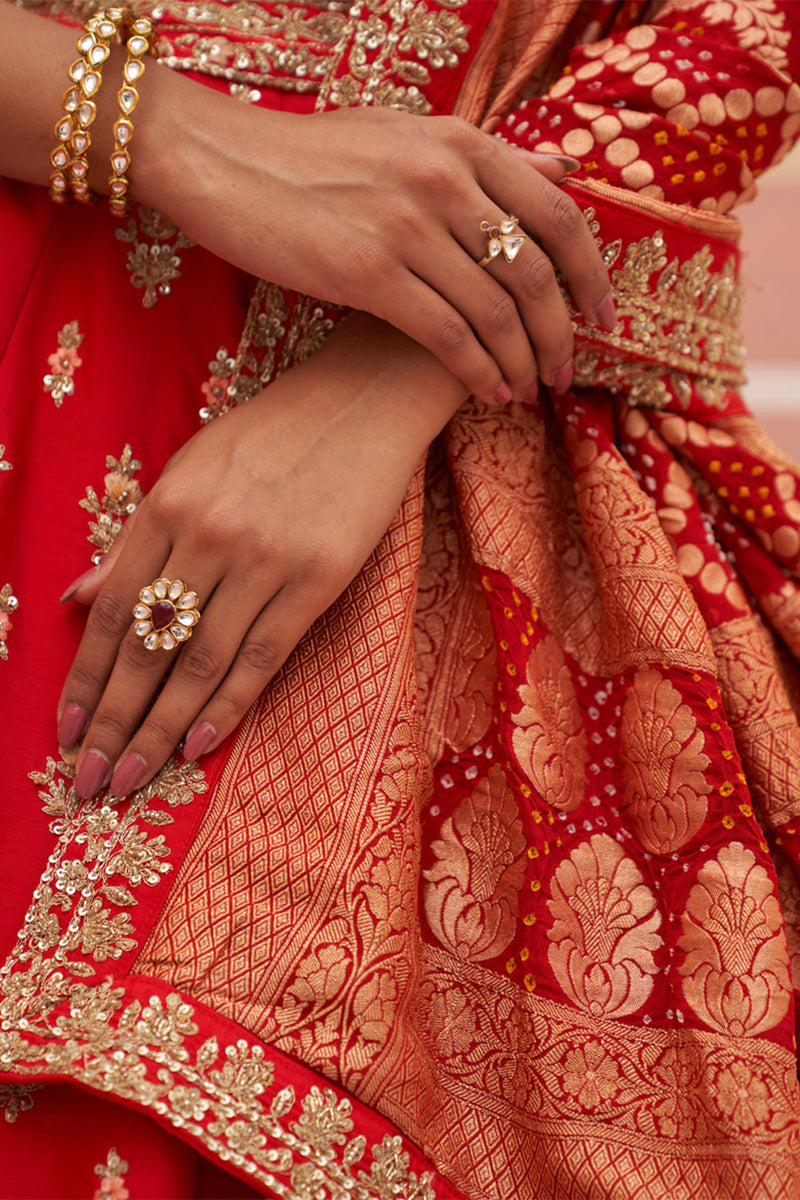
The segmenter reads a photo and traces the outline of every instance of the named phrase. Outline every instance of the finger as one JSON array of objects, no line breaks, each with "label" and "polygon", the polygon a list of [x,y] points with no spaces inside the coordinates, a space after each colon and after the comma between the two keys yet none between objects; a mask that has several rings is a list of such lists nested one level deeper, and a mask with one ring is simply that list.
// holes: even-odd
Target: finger
[{"label": "finger", "polygon": [[[553,266],[548,257],[532,238],[526,238],[509,262],[503,249],[485,267],[485,272],[495,278],[517,308],[533,348],[541,379],[563,393],[571,380],[571,366],[574,338],[571,319],[560,289]],[[502,217],[489,230],[490,246],[503,246],[510,254],[524,232],[508,218]]]},{"label": "finger", "polygon": [[130,630],[133,622],[132,609],[140,590],[145,583],[158,576],[169,552],[169,544],[163,531],[144,514],[126,538],[117,559],[108,570],[108,576],[90,608],[83,637],[64,684],[57,708],[59,746],[66,748],[76,745],[99,701],[117,656],[121,641]]},{"label": "finger", "polygon": [[263,611],[252,626],[230,670],[208,703],[196,716],[187,734],[184,749],[185,758],[193,760],[211,751],[233,731],[287,659],[324,608],[317,604],[298,603],[296,592],[285,587]]},{"label": "finger", "polygon": [[368,310],[393,325],[430,351],[474,395],[486,400],[491,400],[503,382],[502,371],[477,338],[467,318],[434,289],[411,271],[406,271],[396,289],[387,289],[398,301],[397,307],[374,307]]},{"label": "finger", "polygon": [[[454,307],[458,305],[462,315],[478,336],[499,370],[508,394],[493,394],[497,401],[520,397],[536,379],[537,365],[529,336],[515,298],[503,284],[480,268],[471,253],[453,253],[453,240],[443,240],[441,246],[430,250],[420,242],[414,246],[410,258],[412,267],[426,273],[426,281]],[[555,292],[563,314],[563,320],[569,325],[566,309],[556,287]],[[485,246],[487,238],[479,233]]]},{"label": "finger", "polygon": [[553,183],[559,184],[567,174],[579,170],[581,165],[579,161],[569,156],[549,153],[531,151],[519,146],[508,147],[523,161],[535,167],[538,172]]},{"label": "finger", "polygon": [[[209,571],[193,575],[197,592],[188,589],[178,573],[182,564],[176,557],[168,561],[155,585],[141,589],[128,629],[119,644],[115,661],[91,718],[76,765],[76,791],[81,800],[90,797],[103,785],[135,730],[143,724],[159,687],[175,663],[178,648],[191,639],[197,614],[193,609],[199,600],[202,604],[214,589],[217,575]],[[168,746],[154,770],[161,765],[173,746]],[[162,743],[168,731],[159,730]],[[153,646],[154,641],[162,639],[164,644]]]},{"label": "finger", "polygon": [[495,153],[487,152],[478,169],[478,183],[500,209],[518,216],[522,227],[538,241],[564,277],[576,304],[587,320],[608,328],[611,319],[605,302],[610,293],[610,282],[599,249],[579,207],[570,196],[514,155],[496,139],[487,139]]},{"label": "finger", "polygon": [[[249,589],[230,578],[221,583],[207,607],[196,635],[182,647],[163,690],[141,723],[131,729],[131,738],[118,752],[111,781],[112,794],[122,796],[144,785],[157,771],[196,721],[198,714],[223,685],[235,659],[240,669],[260,679],[262,688],[282,664],[291,647],[285,636],[267,641],[254,633],[252,627],[263,612],[263,595],[274,597],[278,587],[277,576],[275,584],[260,578],[258,589]],[[227,713],[231,729],[245,710]],[[113,675],[107,690],[111,704],[115,699],[115,679]],[[217,707],[225,706],[228,693],[224,691]]]},{"label": "finger", "polygon": [[79,576],[66,590],[60,599],[60,603],[66,603],[73,600],[83,605],[91,604],[108,578],[126,543],[132,532],[138,509],[126,521],[97,565]]}]

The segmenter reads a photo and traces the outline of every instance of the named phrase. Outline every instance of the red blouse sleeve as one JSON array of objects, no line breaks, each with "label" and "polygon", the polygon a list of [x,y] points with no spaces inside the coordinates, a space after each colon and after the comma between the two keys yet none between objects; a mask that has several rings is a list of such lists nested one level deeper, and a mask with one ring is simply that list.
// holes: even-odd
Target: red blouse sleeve
[{"label": "red blouse sleeve", "polygon": [[740,342],[739,223],[726,213],[755,193],[757,175],[784,156],[800,132],[800,12],[798,0],[667,0],[665,4],[644,6],[654,19],[636,24],[642,4],[620,4],[610,36],[572,48],[566,69],[545,96],[524,100],[496,131],[511,144],[575,156],[582,166],[564,185],[584,210],[609,266],[619,318],[616,330],[608,336],[573,313],[576,331],[576,382],[621,393],[632,405],[674,409],[705,418],[742,411],[743,355]]}]

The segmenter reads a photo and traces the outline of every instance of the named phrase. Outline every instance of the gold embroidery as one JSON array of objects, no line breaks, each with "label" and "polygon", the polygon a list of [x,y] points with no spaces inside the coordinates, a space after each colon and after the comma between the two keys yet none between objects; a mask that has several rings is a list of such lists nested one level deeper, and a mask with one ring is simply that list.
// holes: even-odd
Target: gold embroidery
[{"label": "gold embroidery", "polygon": [[[717,659],[720,690],[746,774],[749,788],[769,823],[774,825],[798,814],[797,764],[800,757],[800,729],[779,673],[779,660],[768,626],[756,624],[750,616],[723,623],[710,631]],[[790,582],[785,586],[784,597],[788,602],[785,608],[780,594],[770,593],[758,598],[766,617],[781,637],[790,642],[794,584]]]},{"label": "gold embroidery", "polygon": [[6,448],[4,444],[0,444],[0,472],[5,472],[13,469],[13,465],[4,458]]},{"label": "gold embroidery", "polygon": [[568,662],[556,638],[549,634],[532,649],[528,658],[525,684],[519,688],[519,697],[524,706],[514,717],[513,748],[516,761],[542,798],[555,808],[568,812],[573,811],[583,800],[588,753],[584,728]]},{"label": "gold embroidery", "polygon": [[141,462],[133,459],[130,445],[126,444],[119,460],[109,455],[106,459],[107,474],[104,479],[105,492],[101,501],[93,488],[87,486],[85,499],[79,500],[79,505],[95,517],[95,521],[90,522],[90,533],[87,539],[96,549],[92,556],[92,562],[98,564],[114,542],[122,527],[123,519],[133,513],[143,496],[139,483],[133,477],[141,467]]},{"label": "gold embroidery", "polygon": [[617,1018],[630,1015],[642,1007],[652,991],[657,969],[654,953],[663,943],[656,931],[662,923],[652,891],[646,886],[638,868],[615,840],[607,835],[597,835],[578,847],[555,871],[549,908],[555,921],[547,936],[551,940],[547,958],[565,992],[576,1005],[596,1016]]},{"label": "gold embroidery", "polygon": [[[364,1135],[352,1136],[351,1100],[312,1085],[299,1099],[292,1084],[282,1087],[267,1106],[262,1094],[275,1082],[275,1066],[264,1057],[263,1048],[244,1039],[221,1046],[213,1036],[198,1044],[194,1009],[178,995],[151,996],[146,1006],[134,999],[124,1007],[124,988],[112,988],[108,981],[92,986],[73,984],[68,994],[69,1007],[52,1018],[54,996],[44,1012],[25,1020],[25,1033],[0,1032],[0,1063],[30,1074],[67,1074],[81,1084],[134,1102],[169,1120],[175,1129],[200,1140],[219,1159],[241,1169],[288,1200],[308,1200],[310,1195],[335,1200],[346,1195],[360,1200],[436,1200],[431,1173],[415,1174],[400,1137],[387,1134],[368,1151]],[[99,1170],[125,1171],[128,1165],[112,1156]],[[109,1187],[106,1194],[122,1200],[121,1193]]]},{"label": "gold embroidery", "polygon": [[119,228],[115,230],[116,238],[133,246],[127,257],[127,264],[133,286],[143,289],[142,305],[150,308],[156,304],[158,295],[169,295],[173,281],[180,277],[181,258],[176,251],[195,245],[192,241],[175,226],[173,222],[154,210],[141,205],[136,208],[136,217],[130,218],[125,229]]},{"label": "gold embroidery", "polygon": [[789,64],[786,51],[792,35],[785,28],[785,13],[777,11],[775,0],[669,0],[660,14],[675,11],[703,10],[696,15],[702,20],[712,25],[721,24],[732,29],[741,48],[764,59],[773,69],[783,72],[788,70]]},{"label": "gold embroidery", "polygon": [[97,1164],[94,1169],[94,1173],[100,1178],[100,1185],[95,1191],[93,1200],[129,1200],[129,1190],[124,1186],[125,1182],[124,1176],[128,1172],[129,1168],[127,1161],[121,1158],[116,1149],[112,1147],[108,1152],[106,1162]]},{"label": "gold embroidery", "polygon": [[439,1105],[427,1128],[428,1136],[447,1147],[458,1146],[457,1163],[478,1195],[556,1195],[557,1180],[589,1179],[602,1196],[688,1196],[687,1179],[692,1182],[693,1196],[711,1200],[722,1195],[766,1199],[797,1194],[797,1089],[795,1053],[789,1048],[759,1039],[743,1040],[678,1024],[672,1011],[653,1024],[618,1022],[527,992],[482,964],[459,962],[441,948],[426,945],[420,993],[427,1041],[438,1050],[437,1075]]},{"label": "gold embroidery", "polygon": [[7,583],[0,589],[0,661],[8,661],[7,638],[13,627],[9,614],[15,612],[19,605],[19,601],[12,591],[11,585]]},{"label": "gold embroidery", "polygon": [[59,349],[47,357],[52,371],[44,376],[44,390],[52,395],[56,407],[62,407],[65,396],[74,394],[74,371],[83,364],[77,352],[83,340],[83,335],[79,332],[78,321],[66,323],[57,336]]},{"label": "gold embroidery", "polygon": [[[604,260],[610,271],[619,320],[617,330],[608,335],[592,330],[592,345],[578,345],[575,361],[576,380],[580,385],[606,387],[613,393],[624,391],[631,405],[662,408],[675,397],[684,409],[689,406],[694,390],[706,404],[722,409],[726,391],[744,384],[740,328],[742,290],[732,258],[718,271],[712,269],[711,249],[706,245],[684,261],[668,256],[665,234],[659,230],[627,246],[621,267],[611,271],[623,252],[620,238],[601,247]],[[595,208],[585,210],[585,217],[594,234],[599,230]]]},{"label": "gold embroidery", "polygon": [[518,913],[518,896],[524,880],[526,843],[515,797],[510,790],[502,767],[494,763],[470,796],[461,801],[454,815],[443,822],[441,838],[433,842],[434,865],[425,872],[424,906],[427,919],[435,936],[460,959],[479,961],[494,957],[506,949],[514,935]]},{"label": "gold embroidery", "polygon": [[711,761],[703,751],[704,735],[695,720],[689,705],[682,702],[681,693],[655,668],[643,668],[636,672],[627,694],[623,709],[619,757],[623,767],[623,801],[633,828],[647,851],[656,854],[672,853],[687,841],[702,827],[707,811],[707,796],[712,787],[703,776]]},{"label": "gold embroidery", "polygon": [[[465,37],[467,28],[454,12],[432,11],[426,3],[399,5],[393,0],[362,0],[350,10],[353,23],[347,37],[341,39],[332,63],[333,67],[321,92],[321,99],[340,107],[368,104],[403,108],[419,114],[430,112],[430,104],[421,91],[431,80],[428,64],[435,69],[455,65],[459,56],[469,50]],[[462,8],[467,0],[443,0],[441,7]],[[346,57],[349,73],[335,77],[334,72]]]},{"label": "gold embroidery", "polygon": [[787,1012],[791,997],[787,948],[780,906],[767,870],[757,862],[754,853],[736,841],[700,868],[683,916],[683,933],[677,945],[687,955],[678,968],[686,1002],[707,1026],[735,1037],[753,1037],[777,1026]]},{"label": "gold embroidery", "polygon": [[9,1084],[0,1083],[0,1106],[4,1111],[5,1120],[9,1123],[14,1123],[19,1115],[31,1109],[34,1103],[34,1094],[42,1089],[43,1085]]}]

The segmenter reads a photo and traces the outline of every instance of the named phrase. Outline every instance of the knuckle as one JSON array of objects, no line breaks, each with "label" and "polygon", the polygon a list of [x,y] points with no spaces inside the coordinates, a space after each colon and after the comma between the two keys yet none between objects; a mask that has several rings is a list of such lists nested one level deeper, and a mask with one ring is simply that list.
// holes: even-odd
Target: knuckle
[{"label": "knuckle", "polygon": [[554,199],[551,211],[551,221],[556,237],[572,239],[586,228],[580,210],[571,198],[564,192],[558,191]]},{"label": "knuckle", "polygon": [[555,285],[555,274],[549,260],[542,253],[534,256],[527,256],[523,265],[522,263],[521,284],[525,293],[529,298],[535,301],[542,300]]},{"label": "knuckle", "polygon": [[106,637],[118,637],[127,630],[132,621],[132,614],[130,606],[122,601],[119,597],[109,592],[99,594],[90,611],[88,624],[92,632],[101,634]]},{"label": "knuckle", "polygon": [[503,291],[492,299],[488,308],[487,321],[489,329],[496,334],[509,334],[519,323],[519,315],[516,305],[507,292]]},{"label": "knuckle", "polygon": [[168,752],[172,750],[179,740],[179,732],[173,728],[166,725],[152,714],[143,725],[139,735],[151,745]]},{"label": "knuckle", "polygon": [[135,636],[125,638],[121,643],[118,652],[118,659],[122,666],[128,670],[140,672],[147,671],[157,671],[159,664],[157,655],[145,648],[142,639]]},{"label": "knuckle", "polygon": [[258,637],[247,641],[242,645],[239,656],[241,661],[249,670],[266,677],[271,677],[279,668],[284,660],[285,656],[282,646],[271,636],[262,634]]},{"label": "knuckle", "polygon": [[451,116],[440,117],[439,129],[442,139],[452,150],[461,155],[468,154],[473,150],[476,144],[476,131],[474,127],[462,118]]},{"label": "knuckle", "polygon": [[206,685],[220,678],[224,672],[224,667],[218,656],[207,646],[202,643],[193,641],[184,646],[179,657],[180,673],[189,684],[199,684]]},{"label": "knuckle", "polygon": [[470,337],[470,331],[466,321],[456,313],[452,313],[440,321],[434,336],[433,341],[437,357],[444,358],[452,358],[464,353],[469,343]]},{"label": "knuckle", "polygon": [[93,737],[99,734],[100,740],[104,743],[118,740],[120,738],[126,738],[129,728],[129,721],[120,713],[112,709],[102,708],[95,713],[92,722],[92,733]]}]

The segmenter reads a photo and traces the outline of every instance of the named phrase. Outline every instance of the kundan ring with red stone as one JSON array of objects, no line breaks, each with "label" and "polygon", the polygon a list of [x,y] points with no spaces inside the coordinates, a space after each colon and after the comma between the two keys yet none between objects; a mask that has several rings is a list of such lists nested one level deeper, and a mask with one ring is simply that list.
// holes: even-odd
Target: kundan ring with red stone
[{"label": "kundan ring with red stone", "polygon": [[149,650],[162,649],[169,650],[189,639],[200,617],[197,594],[187,589],[182,581],[159,578],[139,592],[139,601],[132,610],[135,619],[134,632],[144,639],[144,646]]},{"label": "kundan ring with red stone", "polygon": [[478,266],[485,267],[502,253],[508,263],[513,262],[529,235],[519,228],[519,222],[516,216],[510,215],[495,225],[485,220],[481,222],[480,229],[488,235],[487,251],[485,255],[479,262]]}]

